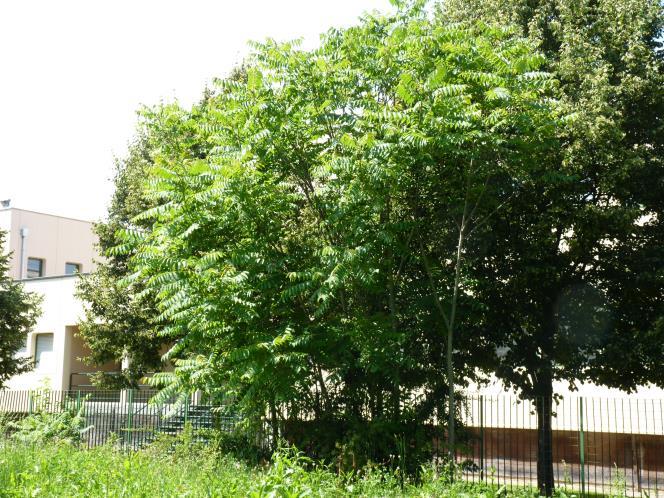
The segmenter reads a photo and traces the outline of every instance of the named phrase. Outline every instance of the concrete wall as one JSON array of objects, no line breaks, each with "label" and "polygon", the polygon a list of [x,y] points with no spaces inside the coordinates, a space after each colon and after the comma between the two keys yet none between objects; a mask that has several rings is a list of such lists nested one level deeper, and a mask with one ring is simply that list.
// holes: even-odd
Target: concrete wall
[{"label": "concrete wall", "polygon": [[82,273],[90,272],[93,268],[97,238],[93,232],[93,226],[91,222],[62,217],[20,209],[11,208],[0,211],[0,228],[9,232],[9,239],[5,248],[5,252],[12,251],[9,274],[14,279],[20,279],[25,276],[26,268],[26,260],[23,265],[23,275],[20,275],[21,235],[21,228],[28,228],[28,234],[25,240],[25,258],[39,258],[44,260],[44,277],[56,276],[65,274],[65,263],[75,263],[80,264]]}]

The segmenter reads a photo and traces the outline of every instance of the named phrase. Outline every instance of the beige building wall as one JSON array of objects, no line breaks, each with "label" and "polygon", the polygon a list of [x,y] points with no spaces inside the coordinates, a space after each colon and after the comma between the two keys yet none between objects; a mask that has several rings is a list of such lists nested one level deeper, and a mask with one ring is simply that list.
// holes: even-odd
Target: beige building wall
[{"label": "beige building wall", "polygon": [[[34,328],[27,336],[25,349],[20,354],[28,357],[34,362],[36,358],[36,347],[40,334],[52,334],[52,349],[40,355],[41,363],[31,371],[13,378],[7,383],[7,388],[20,390],[34,389],[45,385],[55,390],[69,390],[72,374],[101,370],[106,371],[118,371],[120,366],[112,363],[98,368],[84,365],[79,359],[87,355],[86,347],[77,335],[77,324],[83,313],[83,304],[75,297],[76,275],[65,275],[65,263],[74,263],[80,265],[80,273],[88,273],[94,269],[95,248],[97,241],[91,222],[13,208],[0,209],[0,230],[7,233],[3,251],[11,254],[9,276],[15,280],[23,280],[25,290],[42,296],[41,314]],[[27,258],[38,258],[43,260],[43,275],[39,278],[27,278]]]},{"label": "beige building wall", "polygon": [[[54,390],[65,390],[89,387],[90,381],[89,374],[97,372],[121,372],[122,365],[112,362],[99,366],[86,365],[81,359],[89,355],[89,351],[83,340],[79,337],[77,324],[83,316],[83,303],[75,297],[78,275],[65,275],[65,263],[75,263],[80,265],[80,273],[88,273],[94,269],[97,239],[91,222],[11,208],[0,208],[0,229],[8,233],[4,247],[0,247],[5,253],[12,252],[9,274],[13,279],[22,281],[26,291],[33,292],[43,297],[42,312],[34,328],[27,336],[25,349],[20,354],[36,361],[38,340],[42,343],[39,365],[29,372],[12,378],[6,385],[9,389],[20,390],[36,389],[46,386]],[[38,258],[44,261],[42,277],[27,278],[27,258]],[[44,344],[49,342],[47,334],[52,334],[52,347],[45,349]],[[164,365],[165,371],[173,368],[169,365]],[[21,254],[23,254],[23,264],[21,273]],[[164,346],[162,353],[169,348]]]},{"label": "beige building wall", "polygon": [[[25,277],[27,269],[27,258],[38,258],[44,261],[44,277],[65,275],[65,263],[75,263],[81,265],[81,273],[87,273],[93,269],[97,238],[93,231],[93,224],[88,221],[79,220],[14,208],[9,208],[0,211],[0,229],[8,232],[9,236],[4,248],[5,252],[12,252],[9,275],[17,281]],[[23,264],[23,272],[21,276],[21,253],[24,257]],[[22,237],[22,229],[26,236]]]},{"label": "beige building wall", "polygon": [[[573,391],[567,382],[555,381],[553,387],[554,393],[559,396],[553,407],[554,416],[552,422],[553,430],[578,431],[580,427],[580,406],[583,405],[585,430],[593,432],[615,433],[664,434],[664,390],[655,386],[640,386],[635,393],[629,393],[616,389],[590,383],[580,384]],[[491,377],[487,386],[480,386],[472,384],[464,392],[468,397],[461,407],[462,419],[467,426],[482,426],[492,428],[537,429],[537,419],[534,402],[526,400],[520,400],[514,392],[506,389],[503,383],[495,377]]]}]

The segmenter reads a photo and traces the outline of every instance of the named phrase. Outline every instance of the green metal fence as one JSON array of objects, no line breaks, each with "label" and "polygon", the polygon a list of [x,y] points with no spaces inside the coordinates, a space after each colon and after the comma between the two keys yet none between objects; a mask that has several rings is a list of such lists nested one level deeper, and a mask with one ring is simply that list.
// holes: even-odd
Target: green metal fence
[{"label": "green metal fence", "polygon": [[[551,436],[553,475],[556,487],[569,489],[584,495],[594,493],[627,496],[664,496],[664,400],[649,400],[633,398],[600,398],[566,397],[554,401],[550,409],[552,417]],[[0,391],[0,412],[4,418],[20,418],[39,411],[57,412],[66,409],[82,409],[89,430],[85,433],[84,444],[91,447],[105,443],[113,433],[123,447],[137,449],[150,443],[160,434],[177,434],[189,423],[195,430],[212,428],[232,432],[241,419],[227,406],[211,406],[194,397],[182,405],[172,402],[159,405],[149,402],[157,391],[137,390],[120,391]],[[524,401],[509,395],[488,396],[466,394],[460,404],[460,443],[456,456],[465,480],[484,481],[507,486],[537,486],[538,441],[541,435],[536,412],[538,400]],[[265,430],[255,438],[264,446],[270,446],[270,430]],[[445,456],[444,440],[431,442]]]},{"label": "green metal fence", "polygon": [[207,429],[214,429],[231,432],[241,419],[226,406],[214,406],[202,403],[194,397],[184,403],[169,402],[161,404],[149,403],[157,391],[139,390],[107,391],[0,391],[0,411],[5,419],[16,420],[36,412],[60,412],[64,410],[81,410],[85,420],[85,426],[90,428],[84,432],[83,442],[88,448],[103,444],[113,435],[118,438],[118,443],[127,448],[137,449],[150,443],[160,434],[178,434],[188,423],[194,430]]},{"label": "green metal fence", "polygon": [[[664,496],[664,401],[633,398],[604,398],[566,397],[554,401],[551,408],[552,422],[551,442],[553,474],[556,486],[576,491],[584,495],[594,493],[627,496]],[[457,461],[463,465],[465,479],[491,481],[509,486],[537,486],[537,472],[538,441],[541,435],[536,411],[538,400],[522,401],[515,397],[504,395],[493,396],[469,395],[462,404],[461,419],[466,429],[466,440],[457,454]]]}]

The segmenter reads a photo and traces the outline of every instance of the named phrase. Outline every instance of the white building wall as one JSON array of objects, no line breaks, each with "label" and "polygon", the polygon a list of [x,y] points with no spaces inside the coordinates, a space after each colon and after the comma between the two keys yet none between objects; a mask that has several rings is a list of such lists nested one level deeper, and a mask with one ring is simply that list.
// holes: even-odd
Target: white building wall
[{"label": "white building wall", "polygon": [[[650,434],[659,435],[664,434],[664,389],[653,386],[640,386],[636,392],[629,394],[620,390],[588,383],[578,385],[575,390],[571,390],[567,382],[556,381],[553,386],[555,394],[560,397],[554,402],[552,424],[553,430],[579,431],[583,420],[584,429],[589,432]],[[537,429],[536,404],[528,400],[520,400],[514,392],[506,390],[502,382],[493,377],[487,386],[472,385],[464,391],[468,395],[461,408],[462,420],[469,426],[481,426],[490,428]]]},{"label": "white building wall", "polygon": [[83,304],[74,297],[75,287],[77,276],[63,276],[28,280],[24,282],[25,290],[37,293],[43,297],[41,308],[42,312],[32,332],[28,333],[26,355],[34,360],[36,336],[41,333],[53,333],[53,352],[39,367],[29,372],[12,378],[8,383],[7,388],[20,390],[35,389],[46,385],[55,390],[68,389],[71,364],[71,346],[76,325],[83,312]]}]

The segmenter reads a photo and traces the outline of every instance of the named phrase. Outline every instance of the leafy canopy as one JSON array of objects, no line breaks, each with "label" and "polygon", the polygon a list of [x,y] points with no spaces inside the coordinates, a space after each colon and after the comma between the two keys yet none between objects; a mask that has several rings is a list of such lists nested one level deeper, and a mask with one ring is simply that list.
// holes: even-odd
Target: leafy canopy
[{"label": "leafy canopy", "polygon": [[[394,452],[394,435],[407,434],[426,447],[423,421],[443,416],[446,382],[444,365],[445,335],[439,303],[451,295],[458,232],[454,223],[462,214],[464,202],[475,207],[470,218],[478,224],[508,200],[515,186],[529,182],[529,169],[552,144],[555,127],[552,76],[540,70],[544,60],[527,41],[506,28],[485,24],[450,24],[418,7],[389,16],[368,15],[355,27],[327,32],[319,49],[304,52],[293,43],[279,44],[269,41],[255,45],[243,79],[220,80],[210,98],[188,111],[176,105],[163,105],[143,113],[153,161],[147,193],[154,206],[133,219],[135,225],[151,219],[149,226],[122,231],[114,254],[130,253],[131,274],[124,283],[142,282],[159,309],[160,335],[176,342],[169,355],[178,365],[175,372],[155,377],[166,395],[197,388],[213,396],[233,396],[247,413],[290,419],[306,415],[329,428],[330,437],[356,446],[365,444],[381,458]],[[463,336],[456,364],[461,383],[475,374],[471,359],[485,348],[482,340]],[[359,439],[369,423],[377,430]]]},{"label": "leafy canopy", "polygon": [[93,380],[97,385],[107,388],[122,388],[136,385],[143,376],[150,372],[163,369],[159,353],[164,341],[157,333],[157,329],[151,319],[157,315],[153,301],[147,296],[138,297],[143,288],[138,282],[130,288],[119,286],[120,280],[128,275],[127,255],[110,254],[109,250],[120,242],[116,235],[119,229],[130,227],[149,227],[150,220],[137,223],[130,221],[138,214],[151,207],[150,201],[144,197],[143,181],[152,164],[146,138],[139,136],[130,147],[127,158],[116,161],[115,189],[106,220],[96,224],[94,229],[98,239],[98,252],[104,256],[96,262],[96,268],[89,274],[81,276],[77,284],[77,296],[86,303],[83,319],[79,322],[79,333],[91,351],[85,360],[92,365],[102,365],[109,362],[121,363],[124,359],[128,359],[128,366],[121,376],[108,376],[100,372]]}]

